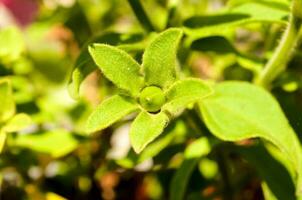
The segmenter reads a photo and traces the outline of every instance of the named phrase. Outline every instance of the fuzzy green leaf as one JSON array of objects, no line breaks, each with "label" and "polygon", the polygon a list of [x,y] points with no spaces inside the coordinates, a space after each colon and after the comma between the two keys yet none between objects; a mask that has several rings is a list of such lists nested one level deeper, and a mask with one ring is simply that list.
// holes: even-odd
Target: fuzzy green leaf
[{"label": "fuzzy green leaf", "polygon": [[200,102],[201,113],[206,124],[212,133],[219,138],[228,141],[237,141],[245,139],[258,137],[263,138],[271,142],[278,147],[281,151],[285,153],[299,174],[301,171],[301,148],[297,136],[289,124],[278,103],[270,94],[263,89],[254,85],[242,82],[223,82],[225,83],[218,84],[215,89],[216,93]]},{"label": "fuzzy green leaf", "polygon": [[32,123],[32,122],[31,118],[27,115],[23,113],[15,115],[10,121],[9,119],[8,123],[4,126],[4,130],[7,132],[15,132],[23,129],[31,125]]},{"label": "fuzzy green leaf", "polygon": [[142,34],[123,34],[111,32],[103,33],[93,38],[85,44],[83,49],[82,49],[80,54],[77,59],[71,76],[69,81],[68,88],[71,97],[75,99],[79,99],[79,92],[81,84],[88,75],[92,72],[98,68],[93,62],[92,58],[89,54],[87,46],[94,43],[104,43],[112,45],[118,45],[119,48],[125,50],[125,51],[142,50],[145,42]]},{"label": "fuzzy green leaf", "polygon": [[188,79],[180,80],[174,83],[166,92],[167,103],[162,107],[162,110],[167,111],[173,114],[176,114],[184,109],[188,104],[193,103],[206,97],[212,94],[213,92],[212,88],[207,84],[201,80],[199,79],[195,79],[192,78]]},{"label": "fuzzy green leaf", "polygon": [[13,116],[15,112],[15,105],[13,97],[11,85],[8,79],[4,79],[0,80],[0,97],[1,101],[0,112],[0,122],[3,122],[7,120]]},{"label": "fuzzy green leaf", "polygon": [[151,114],[144,111],[142,111],[136,118],[132,124],[131,126],[130,133],[130,140],[133,148],[136,153],[140,153],[146,146],[160,135],[163,131],[167,124],[169,120],[169,119],[165,113],[161,112],[157,114]]},{"label": "fuzzy green leaf", "polygon": [[148,85],[153,85],[165,88],[167,87],[175,81],[177,77],[176,70],[176,60],[177,48],[181,38],[182,38],[182,30],[177,28],[172,28],[163,32],[156,37],[146,49],[143,56],[143,64],[142,64],[145,75],[145,80]]},{"label": "fuzzy green leaf", "polygon": [[137,96],[143,86],[143,78],[140,74],[140,67],[138,63],[129,55],[125,52],[115,47],[103,44],[94,44],[89,47],[89,51],[94,61],[108,79],[112,81],[116,86],[127,91],[134,96]]},{"label": "fuzzy green leaf", "polygon": [[170,123],[165,129],[164,133],[159,136],[156,140],[148,145],[138,156],[138,163],[140,163],[150,158],[154,157],[160,153],[158,152],[160,152],[167,148],[170,143],[178,136],[182,134],[185,134],[187,130],[186,129],[185,123],[181,120],[179,120],[172,123]]},{"label": "fuzzy green leaf", "polygon": [[87,132],[94,132],[108,127],[123,117],[130,113],[134,112],[139,109],[139,106],[130,99],[126,97],[115,95],[101,103],[88,118],[86,126]]}]

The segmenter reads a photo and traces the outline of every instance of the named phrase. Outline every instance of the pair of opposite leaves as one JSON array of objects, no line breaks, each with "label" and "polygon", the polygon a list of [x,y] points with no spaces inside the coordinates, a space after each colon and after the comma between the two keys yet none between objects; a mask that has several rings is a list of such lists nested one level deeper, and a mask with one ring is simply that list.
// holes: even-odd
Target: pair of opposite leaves
[{"label": "pair of opposite leaves", "polygon": [[[93,132],[104,129],[125,116],[133,112],[140,112],[132,124],[130,130],[130,141],[135,151],[139,153],[151,142],[160,135],[171,118],[176,116],[190,104],[198,102],[201,114],[205,123],[212,133],[222,140],[237,141],[249,138],[260,137],[272,142],[288,157],[292,165],[301,177],[301,149],[300,144],[295,133],[289,124],[278,103],[271,94],[261,88],[248,83],[235,81],[224,82],[211,87],[201,80],[190,78],[179,80],[177,75],[176,64],[177,47],[182,37],[182,30],[175,28],[171,28],[158,35],[146,49],[143,55],[141,66],[127,53],[115,47],[103,44],[94,44],[88,48],[94,61],[106,77],[124,92],[116,95],[102,102],[90,116],[87,122],[87,132]],[[299,177],[299,186],[302,181]]]}]

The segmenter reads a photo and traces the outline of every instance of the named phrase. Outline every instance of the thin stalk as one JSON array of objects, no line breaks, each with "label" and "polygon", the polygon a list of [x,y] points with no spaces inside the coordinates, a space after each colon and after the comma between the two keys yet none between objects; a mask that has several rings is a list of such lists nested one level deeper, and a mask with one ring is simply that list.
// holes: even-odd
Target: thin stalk
[{"label": "thin stalk", "polygon": [[178,6],[179,4],[179,0],[171,0],[169,1],[168,10],[168,14],[166,24],[166,28],[173,27],[173,23],[175,26],[175,21],[177,21],[176,19]]},{"label": "thin stalk", "polygon": [[273,55],[268,62],[261,73],[256,83],[264,87],[268,87],[273,80],[278,76],[286,69],[286,65],[290,59],[292,54],[295,49],[299,36],[299,32],[301,28],[302,20],[301,16],[302,10],[298,11],[296,10],[302,8],[302,0],[293,0],[292,5],[292,10],[290,15],[290,19],[288,24],[286,30],[283,35],[280,43]]},{"label": "thin stalk", "polygon": [[148,32],[156,31],[155,30],[155,29],[146,13],[140,1],[141,0],[128,0],[128,2],[130,5],[133,11],[136,16],[137,19],[145,30]]},{"label": "thin stalk", "polygon": [[223,183],[223,196],[225,200],[232,200],[233,198],[233,189],[232,187],[230,174],[229,167],[225,153],[222,149],[218,148],[216,154],[217,152],[217,161],[219,169]]}]

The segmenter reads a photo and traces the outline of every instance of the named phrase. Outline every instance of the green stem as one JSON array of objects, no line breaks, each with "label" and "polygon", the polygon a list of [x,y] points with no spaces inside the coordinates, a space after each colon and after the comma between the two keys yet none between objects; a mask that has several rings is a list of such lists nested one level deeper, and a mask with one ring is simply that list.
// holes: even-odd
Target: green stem
[{"label": "green stem", "polygon": [[128,0],[128,2],[130,5],[132,9],[135,14],[137,19],[146,31],[149,32],[155,31],[155,29],[147,15],[140,1],[141,0]]},{"label": "green stem", "polygon": [[288,25],[283,35],[280,43],[273,55],[264,68],[264,69],[260,74],[259,78],[258,78],[256,83],[264,87],[268,87],[272,81],[286,69],[286,65],[295,49],[299,36],[299,32],[301,28],[301,24],[302,17],[301,19],[302,7],[302,0],[293,0],[292,7],[292,11]]},{"label": "green stem", "polygon": [[217,154],[217,161],[219,169],[223,183],[223,195],[225,200],[232,200],[233,198],[233,186],[232,188],[230,173],[229,168],[229,164],[228,166],[226,155],[224,150],[220,148],[217,148],[216,152]]},{"label": "green stem", "polygon": [[176,24],[177,19],[175,19],[177,15],[177,8],[179,4],[179,0],[170,0],[169,3],[168,9],[168,13],[166,25],[166,28],[173,27],[173,25],[177,25]]}]

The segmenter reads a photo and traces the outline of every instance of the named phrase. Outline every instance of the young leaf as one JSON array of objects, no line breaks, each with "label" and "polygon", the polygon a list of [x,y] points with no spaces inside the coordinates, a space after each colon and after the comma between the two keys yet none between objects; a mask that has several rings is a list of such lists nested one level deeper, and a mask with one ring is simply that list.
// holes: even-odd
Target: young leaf
[{"label": "young leaf", "polygon": [[166,128],[164,133],[159,136],[156,140],[148,145],[138,156],[138,161],[136,162],[140,163],[146,160],[156,156],[157,154],[167,148],[170,143],[178,136],[185,133],[187,131],[186,128],[185,124],[182,120],[178,120],[178,121],[169,124]]},{"label": "young leaf", "polygon": [[94,44],[89,47],[89,51],[94,60],[97,65],[108,79],[112,81],[116,86],[129,92],[134,96],[137,96],[143,86],[143,79],[140,73],[140,67],[138,63],[129,55],[125,52],[115,47],[103,44]]},{"label": "young leaf", "polygon": [[130,133],[130,140],[135,152],[140,153],[145,147],[162,133],[167,124],[169,120],[169,119],[165,113],[161,112],[157,114],[151,114],[144,111],[142,111],[136,118],[132,124],[131,126]]},{"label": "young leaf", "polygon": [[225,82],[217,85],[215,89],[216,94],[205,99],[199,103],[203,118],[207,126],[214,135],[221,139],[229,141],[237,141],[249,138],[259,137],[268,140],[278,147],[281,151],[285,153],[299,174],[301,171],[301,148],[297,136],[289,124],[278,103],[270,94],[263,89],[254,85],[242,82]]},{"label": "young leaf", "polygon": [[162,107],[162,110],[167,111],[173,114],[177,113],[186,107],[188,104],[193,103],[206,97],[213,93],[211,87],[201,80],[191,78],[189,79],[180,80],[174,83],[166,92],[167,103]]},{"label": "young leaf", "polygon": [[106,128],[123,117],[130,113],[134,112],[139,109],[139,106],[131,100],[129,98],[117,95],[115,95],[101,103],[88,118],[86,126],[87,132],[94,132]]},{"label": "young leaf", "polygon": [[184,160],[183,162],[179,168],[176,172],[171,182],[170,189],[170,199],[177,200],[183,200],[185,195],[187,185],[191,175],[198,162],[199,158],[192,159]]},{"label": "young leaf", "polygon": [[109,32],[107,33],[103,33],[94,37],[89,41],[85,45],[77,59],[71,76],[69,81],[68,88],[71,97],[75,99],[79,98],[79,92],[80,86],[84,79],[92,72],[98,68],[93,62],[92,58],[89,54],[87,46],[94,43],[104,43],[116,46],[117,44],[120,49],[126,50],[124,48],[128,50],[133,50],[132,44],[136,46],[135,47],[143,49],[141,46],[145,43],[144,38],[142,34],[131,34],[127,35],[113,32]]},{"label": "young leaf", "polygon": [[148,85],[153,85],[165,88],[174,82],[177,77],[176,72],[176,58],[177,48],[181,38],[182,38],[182,29],[172,28],[163,32],[156,37],[146,49],[143,56],[143,62],[142,64],[145,75],[145,80]]},{"label": "young leaf", "polygon": [[3,122],[7,120],[13,116],[15,112],[15,105],[13,97],[12,90],[10,83],[8,80],[9,79],[4,79],[0,80],[0,97],[1,101],[0,112],[0,122]]},{"label": "young leaf", "polygon": [[23,113],[15,115],[4,127],[4,130],[7,132],[15,132],[23,129],[27,127],[32,124],[32,122],[31,118],[27,115]]}]

